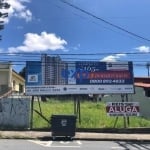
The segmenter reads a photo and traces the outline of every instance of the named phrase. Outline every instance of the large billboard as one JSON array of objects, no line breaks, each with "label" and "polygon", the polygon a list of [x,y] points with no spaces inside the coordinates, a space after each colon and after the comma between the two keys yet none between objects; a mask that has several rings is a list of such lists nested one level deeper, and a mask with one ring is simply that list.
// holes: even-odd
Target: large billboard
[{"label": "large billboard", "polygon": [[59,60],[59,61],[35,62],[27,62],[26,67],[26,94],[29,95],[46,95],[69,94],[94,94],[127,93],[134,93],[133,68],[132,62],[108,62],[88,61],[84,61],[66,62]]}]

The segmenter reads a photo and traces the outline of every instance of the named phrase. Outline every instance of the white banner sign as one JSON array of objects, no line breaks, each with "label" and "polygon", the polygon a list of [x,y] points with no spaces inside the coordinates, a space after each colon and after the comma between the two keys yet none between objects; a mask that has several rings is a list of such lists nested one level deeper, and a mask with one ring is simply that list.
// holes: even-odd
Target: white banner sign
[{"label": "white banner sign", "polygon": [[140,115],[139,108],[139,103],[137,102],[108,102],[106,105],[106,111],[109,116],[138,116]]},{"label": "white banner sign", "polygon": [[77,86],[71,85],[45,85],[43,86],[26,86],[26,95],[54,95],[73,94],[90,94],[90,93],[94,94],[98,94],[113,93],[132,93],[132,90],[135,88],[131,85],[120,85],[116,87],[115,85],[102,85],[104,86],[99,85],[95,86],[89,85],[75,85]]}]

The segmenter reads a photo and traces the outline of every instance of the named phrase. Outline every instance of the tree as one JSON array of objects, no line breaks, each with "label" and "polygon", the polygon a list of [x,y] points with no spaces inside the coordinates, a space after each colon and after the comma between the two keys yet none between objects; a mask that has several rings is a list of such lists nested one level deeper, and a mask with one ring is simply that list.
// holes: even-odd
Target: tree
[{"label": "tree", "polygon": [[[3,9],[9,9],[10,8],[10,4],[9,4],[5,2],[3,1],[5,0],[0,0],[0,16],[0,20],[2,18],[3,19],[7,17],[8,17],[8,13],[2,13],[1,11],[3,11]],[[0,21],[0,30],[3,30],[4,28],[4,21]],[[2,39],[0,34],[0,41]]]}]

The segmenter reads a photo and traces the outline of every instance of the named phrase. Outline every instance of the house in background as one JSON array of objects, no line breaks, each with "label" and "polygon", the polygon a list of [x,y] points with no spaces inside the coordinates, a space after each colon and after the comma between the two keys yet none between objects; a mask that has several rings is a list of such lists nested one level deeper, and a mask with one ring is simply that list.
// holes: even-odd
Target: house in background
[{"label": "house in background", "polygon": [[18,74],[18,73],[13,70],[12,71],[12,82],[11,80],[12,86],[12,92],[15,93],[25,93],[25,79]]},{"label": "house in background", "polygon": [[12,86],[11,82],[12,76],[12,68],[10,63],[9,62],[7,63],[0,63],[0,96],[4,95],[4,94],[12,91]]},{"label": "house in background", "polygon": [[25,79],[18,74],[18,73],[13,70],[12,71],[12,66],[10,62],[1,62],[0,65],[0,96],[1,98],[11,94],[12,93],[25,93]]}]

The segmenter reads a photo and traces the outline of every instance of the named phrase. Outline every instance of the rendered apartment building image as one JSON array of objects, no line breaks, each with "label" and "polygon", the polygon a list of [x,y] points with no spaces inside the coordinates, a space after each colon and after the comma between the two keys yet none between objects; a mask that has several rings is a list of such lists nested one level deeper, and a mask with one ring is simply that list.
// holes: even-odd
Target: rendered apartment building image
[{"label": "rendered apartment building image", "polygon": [[62,70],[66,68],[67,66],[67,65],[64,61],[63,62],[59,56],[47,56],[45,53],[44,56],[43,54],[41,58],[42,78],[42,85],[62,85],[66,84],[66,80],[63,78],[62,77]]},{"label": "rendered apartment building image", "polygon": [[[67,83],[67,81],[66,79],[62,77],[62,70],[65,70],[67,67],[67,63],[63,62],[59,56],[49,56],[45,54],[44,53],[41,57],[41,61],[27,61],[26,64],[27,71],[26,78],[26,84],[29,85],[63,85]],[[35,80],[32,80],[33,79]]]}]

